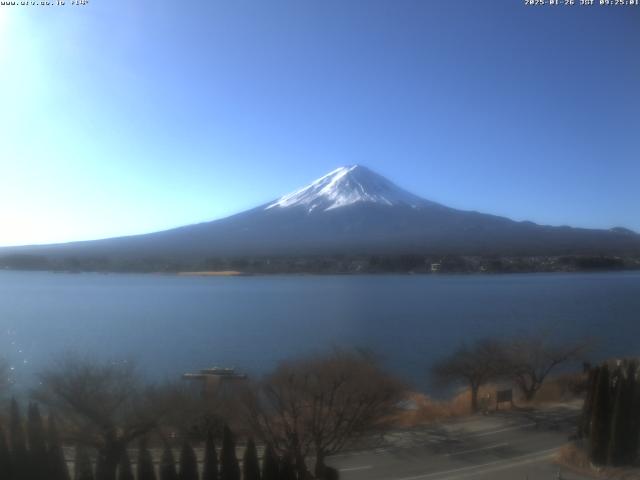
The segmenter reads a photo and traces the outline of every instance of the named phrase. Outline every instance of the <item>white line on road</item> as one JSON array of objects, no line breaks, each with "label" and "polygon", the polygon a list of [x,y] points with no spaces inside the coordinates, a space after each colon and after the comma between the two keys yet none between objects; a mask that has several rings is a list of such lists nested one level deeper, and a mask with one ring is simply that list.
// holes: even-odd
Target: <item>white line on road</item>
[{"label": "white line on road", "polygon": [[532,458],[510,463],[504,465],[500,465],[474,472],[470,472],[455,476],[451,477],[445,477],[439,479],[441,480],[459,480],[465,478],[473,477],[479,475],[484,475],[521,466],[529,464],[538,462],[549,459],[553,456],[554,452],[550,452],[552,453],[545,454]]},{"label": "white line on road", "polygon": [[502,447],[507,446],[510,444],[505,442],[506,443],[501,443],[480,448],[473,449],[450,453],[445,455],[445,456],[449,457],[452,456],[461,455],[478,452],[495,449]]},{"label": "white line on road", "polygon": [[[493,471],[505,469],[545,459],[549,457],[556,451],[558,447],[515,457],[507,461],[501,460],[478,465],[474,465],[446,471],[435,472],[431,473],[414,476],[397,478],[394,480],[424,480],[440,476],[441,480],[452,480],[466,476],[476,475],[480,473],[486,473],[493,470]],[[494,467],[493,469],[478,471],[480,469],[486,469],[486,467]],[[445,476],[451,474],[462,474],[457,476]]]},{"label": "white line on road", "polygon": [[356,467],[342,468],[338,470],[341,472],[349,472],[354,471],[365,470],[373,468],[371,465],[366,465],[368,466],[360,466]]},{"label": "white line on road", "polygon": [[[517,430],[526,428],[537,425],[535,423],[529,423],[490,431],[484,431],[476,433],[464,434],[459,437],[461,438],[474,438],[488,436],[509,431]],[[393,448],[379,448],[371,450],[354,451],[347,453],[332,455],[332,458],[336,458],[351,457],[368,453],[373,453],[375,454],[384,453],[403,448],[400,445]],[[441,439],[446,439],[448,435],[431,435],[436,436]]]},{"label": "white line on road", "polygon": [[492,435],[508,431],[517,430],[530,427],[536,425],[536,423],[528,423],[526,424],[518,425],[497,430],[464,435],[465,437],[472,438]]},{"label": "white line on road", "polygon": [[353,457],[358,455],[369,454],[379,454],[389,452],[394,450],[391,448],[376,448],[376,449],[356,451],[352,451],[348,453],[339,454],[331,455],[332,459],[338,458]]}]

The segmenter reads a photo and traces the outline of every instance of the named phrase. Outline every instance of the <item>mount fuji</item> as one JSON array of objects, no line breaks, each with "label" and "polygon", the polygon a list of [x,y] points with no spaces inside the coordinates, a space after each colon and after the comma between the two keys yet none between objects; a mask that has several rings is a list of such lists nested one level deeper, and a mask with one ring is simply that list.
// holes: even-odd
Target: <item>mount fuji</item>
[{"label": "mount fuji", "polygon": [[640,235],[623,228],[603,230],[538,225],[531,222],[518,222],[502,217],[470,211],[457,210],[422,198],[404,190],[366,167],[356,165],[336,169],[306,186],[261,206],[226,218],[144,235],[53,245],[18,247],[0,249],[0,256],[10,254],[25,254],[56,258],[72,256],[80,258],[99,257],[114,259],[164,258],[175,260],[191,260],[221,257],[405,254],[444,255],[574,255],[578,254],[640,255]]}]

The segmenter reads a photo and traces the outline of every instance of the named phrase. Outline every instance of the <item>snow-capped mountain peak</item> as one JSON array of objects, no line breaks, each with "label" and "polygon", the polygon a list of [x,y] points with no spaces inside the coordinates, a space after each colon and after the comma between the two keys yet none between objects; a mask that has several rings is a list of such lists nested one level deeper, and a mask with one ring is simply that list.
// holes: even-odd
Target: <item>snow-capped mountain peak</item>
[{"label": "snow-capped mountain peak", "polygon": [[309,213],[313,211],[326,211],[358,203],[371,203],[391,206],[402,205],[417,208],[431,203],[402,189],[390,181],[367,168],[359,165],[339,167],[306,186],[284,196],[269,205],[264,209],[299,207],[305,207]]}]

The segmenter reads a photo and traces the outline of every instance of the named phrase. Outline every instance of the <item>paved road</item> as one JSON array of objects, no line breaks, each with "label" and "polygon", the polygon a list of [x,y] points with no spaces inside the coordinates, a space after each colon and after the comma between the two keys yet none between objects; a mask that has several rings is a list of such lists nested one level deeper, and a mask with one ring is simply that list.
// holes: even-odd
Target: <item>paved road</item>
[{"label": "paved road", "polygon": [[498,412],[487,416],[476,416],[463,420],[398,432],[386,436],[367,446],[364,450],[332,457],[327,463],[339,469],[343,480],[459,480],[463,479],[520,480],[549,480],[561,478],[567,480],[581,480],[587,478],[567,471],[553,463],[553,457],[559,447],[567,443],[568,436],[574,432],[574,424],[580,412],[574,407],[558,406],[542,410]]}]

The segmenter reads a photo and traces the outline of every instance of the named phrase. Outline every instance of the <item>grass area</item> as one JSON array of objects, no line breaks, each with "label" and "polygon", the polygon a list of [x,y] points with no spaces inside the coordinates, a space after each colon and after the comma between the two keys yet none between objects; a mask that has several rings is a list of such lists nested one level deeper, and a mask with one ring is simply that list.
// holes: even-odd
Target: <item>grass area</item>
[{"label": "grass area", "polygon": [[[548,379],[537,393],[535,399],[530,404],[534,406],[547,404],[551,403],[568,402],[575,400],[582,397],[581,393],[586,383],[586,374],[582,373],[568,373],[555,376]],[[517,399],[521,402],[524,400]]]},{"label": "grass area", "polygon": [[[412,393],[408,398],[411,407],[397,414],[393,421],[398,427],[409,427],[428,424],[449,419],[470,415],[471,394],[469,390],[465,389],[449,399],[436,400],[422,393]],[[522,397],[517,389],[514,389],[514,405],[521,408],[534,408],[552,404],[576,402],[581,400],[580,386],[584,379],[584,373],[569,373],[558,375],[548,379],[537,393],[535,400],[528,402]],[[489,411],[494,411],[496,390],[510,388],[503,385],[488,384],[480,389],[479,398],[490,394]],[[507,403],[499,408],[504,409],[511,408]]]},{"label": "grass area", "polygon": [[[471,393],[467,390],[459,393],[450,399],[444,400],[435,400],[425,394],[417,393],[412,393],[408,399],[413,408],[405,410],[398,414],[394,420],[395,424],[400,427],[409,427],[427,424],[449,419],[470,415]],[[480,396],[488,394],[495,396],[495,387],[490,385],[480,389]]]}]

